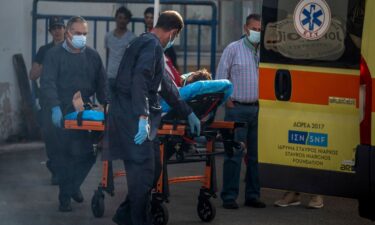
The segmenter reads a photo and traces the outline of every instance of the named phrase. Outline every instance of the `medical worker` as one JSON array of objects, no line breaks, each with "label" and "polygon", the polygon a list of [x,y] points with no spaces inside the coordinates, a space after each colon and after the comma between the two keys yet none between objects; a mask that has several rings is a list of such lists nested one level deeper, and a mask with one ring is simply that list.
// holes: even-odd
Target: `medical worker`
[{"label": "medical worker", "polygon": [[155,165],[160,159],[155,153],[159,146],[155,140],[161,117],[161,108],[159,102],[159,96],[163,97],[170,105],[177,108],[181,114],[186,116],[192,132],[199,135],[200,129],[200,121],[186,104],[179,98],[178,91],[168,76],[163,75],[164,67],[163,51],[171,46],[183,27],[183,19],[177,11],[164,11],[160,16],[155,28],[151,32],[143,34],[132,41],[126,49],[120,65],[115,85],[115,92],[109,108],[105,134],[104,149],[104,159],[111,160],[122,159],[125,166],[128,190],[126,200],[121,204],[113,218],[114,222],[121,225],[152,225],[150,210],[150,195],[157,172],[155,175]]},{"label": "medical worker", "polygon": [[64,42],[52,48],[48,51],[43,64],[43,69],[41,79],[41,91],[43,100],[50,110],[53,124],[57,127],[60,134],[59,139],[60,143],[56,144],[55,149],[57,156],[56,168],[59,179],[59,210],[63,212],[72,211],[71,203],[71,199],[79,203],[84,200],[81,192],[80,187],[90,170],[95,161],[95,155],[93,151],[93,146],[88,131],[68,130],[64,130],[62,124],[64,115],[75,111],[72,103],[73,95],[80,90],[84,102],[88,104],[95,93],[100,104],[106,104],[108,91],[106,74],[99,54],[93,49],[86,45],[86,37],[88,33],[88,24],[86,20],[81,17],[73,17],[67,23]]}]

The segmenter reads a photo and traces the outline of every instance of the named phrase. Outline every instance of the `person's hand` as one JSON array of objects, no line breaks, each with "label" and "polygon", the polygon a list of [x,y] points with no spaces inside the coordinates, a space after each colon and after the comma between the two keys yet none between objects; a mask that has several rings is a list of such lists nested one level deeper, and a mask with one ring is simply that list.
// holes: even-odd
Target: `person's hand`
[{"label": "person's hand", "polygon": [[148,136],[150,131],[150,127],[148,123],[148,119],[144,117],[140,117],[139,120],[138,127],[138,131],[136,135],[135,136],[134,140],[135,144],[140,145],[145,141]]},{"label": "person's hand", "polygon": [[234,104],[232,100],[228,99],[226,103],[226,107],[229,108],[234,108]]},{"label": "person's hand", "polygon": [[52,121],[55,127],[61,128],[62,112],[60,107],[58,106],[56,106],[52,108]]},{"label": "person's hand", "polygon": [[198,137],[200,134],[200,121],[194,113],[192,112],[188,117],[188,121],[191,131],[192,134],[196,134]]},{"label": "person's hand", "polygon": [[30,80],[34,81],[38,79],[41,75],[42,71],[42,65],[35,62],[32,64],[32,68],[31,68],[29,76]]}]

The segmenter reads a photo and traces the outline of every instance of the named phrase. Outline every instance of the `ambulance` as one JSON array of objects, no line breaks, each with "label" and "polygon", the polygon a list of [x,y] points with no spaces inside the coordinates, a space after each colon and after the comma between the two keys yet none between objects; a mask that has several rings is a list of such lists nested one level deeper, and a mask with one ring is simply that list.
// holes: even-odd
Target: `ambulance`
[{"label": "ambulance", "polygon": [[375,92],[373,88],[375,79],[375,0],[263,0],[262,17],[262,31],[259,84],[260,88],[259,136],[258,135],[259,150],[260,174],[262,186],[267,187],[311,193],[341,196],[357,198],[359,193],[365,193],[360,189],[366,186],[368,195],[375,195],[375,114]]}]

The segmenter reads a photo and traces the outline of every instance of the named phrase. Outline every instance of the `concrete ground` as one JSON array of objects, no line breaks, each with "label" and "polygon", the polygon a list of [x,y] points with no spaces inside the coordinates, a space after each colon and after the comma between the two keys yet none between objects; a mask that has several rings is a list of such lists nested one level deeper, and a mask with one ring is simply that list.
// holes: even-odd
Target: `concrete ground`
[{"label": "concrete ground", "polygon": [[[112,197],[106,195],[105,202],[105,212],[103,218],[95,218],[91,211],[90,204],[92,195],[100,180],[101,172],[101,164],[99,159],[82,187],[85,200],[82,204],[72,203],[73,212],[67,213],[57,212],[58,204],[57,199],[58,187],[50,185],[50,175],[45,165],[44,145],[40,143],[25,143],[13,145],[0,145],[0,225],[108,225],[113,224],[111,218],[115,210],[126,194],[125,185],[125,178],[123,177],[115,181],[116,195]],[[243,195],[242,190],[238,202],[241,206],[239,210],[226,210],[221,207],[221,202],[218,198],[213,200],[217,210],[216,218],[210,224],[217,225],[227,224],[234,225],[303,225],[362,225],[373,224],[357,215],[357,200],[325,196],[325,207],[318,210],[305,209],[305,206],[309,200],[308,195],[303,195],[303,205],[294,207],[278,208],[273,206],[273,202],[283,194],[282,190],[262,189],[262,198],[268,206],[264,209],[256,209],[243,206]],[[196,211],[197,198],[199,190],[199,183],[172,184],[170,202],[167,206],[170,217],[168,225],[203,224],[198,217]],[[203,164],[181,164],[168,167],[170,176],[183,175],[193,175],[202,173]],[[221,157],[217,157],[218,173],[218,187],[221,187]],[[115,166],[121,168],[122,164],[118,161]],[[241,181],[241,191],[245,184]]]}]

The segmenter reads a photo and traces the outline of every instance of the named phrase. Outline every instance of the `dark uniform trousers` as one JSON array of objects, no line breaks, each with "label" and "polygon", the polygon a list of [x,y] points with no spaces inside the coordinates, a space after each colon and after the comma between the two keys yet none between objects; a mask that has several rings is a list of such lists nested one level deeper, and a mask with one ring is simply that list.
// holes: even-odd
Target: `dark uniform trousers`
[{"label": "dark uniform trousers", "polygon": [[150,144],[153,146],[154,156],[151,158],[141,160],[124,160],[124,164],[126,172],[128,190],[127,197],[123,203],[117,208],[116,215],[120,221],[127,225],[152,225],[152,216],[150,212],[151,208],[151,192],[152,188],[156,187],[157,182],[161,174],[162,164],[161,166],[160,151],[160,142],[157,137],[152,141],[147,141],[143,144]]},{"label": "dark uniform trousers", "polygon": [[57,145],[59,144],[59,130],[52,123],[51,115],[51,111],[50,108],[44,107],[40,110],[40,121],[41,127],[42,137],[45,143],[46,152],[48,160],[47,161],[47,166],[54,176],[57,173],[56,162],[58,159]]},{"label": "dark uniform trousers", "polygon": [[60,129],[60,142],[58,146],[56,146],[56,152],[57,159],[55,164],[57,169],[57,174],[59,178],[59,183],[60,189],[59,198],[60,202],[70,201],[71,196],[79,191],[81,185],[91,169],[96,160],[96,156],[94,152],[93,145],[89,132],[87,131],[66,130]]},{"label": "dark uniform trousers", "polygon": [[142,162],[131,160],[124,160],[125,167],[127,180],[128,192],[126,200],[119,206],[116,213],[120,221],[127,225],[152,225],[152,220],[150,210],[150,202],[151,190],[153,185],[154,175],[154,158],[146,159]]}]

